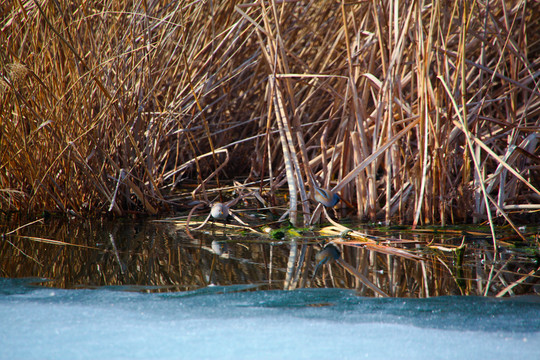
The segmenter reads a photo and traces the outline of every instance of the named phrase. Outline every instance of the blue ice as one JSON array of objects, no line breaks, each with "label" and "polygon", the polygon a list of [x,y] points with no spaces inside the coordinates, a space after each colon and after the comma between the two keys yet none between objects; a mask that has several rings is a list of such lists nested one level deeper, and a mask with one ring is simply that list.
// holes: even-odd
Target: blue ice
[{"label": "blue ice", "polygon": [[376,299],[357,296],[354,291],[338,289],[307,289],[291,291],[266,291],[251,289],[247,286],[211,287],[190,292],[166,293],[142,293],[128,287],[70,290],[31,286],[28,280],[0,279],[0,359],[7,359],[511,359],[540,359],[540,297],[501,299],[473,297],[444,297],[425,299]]}]

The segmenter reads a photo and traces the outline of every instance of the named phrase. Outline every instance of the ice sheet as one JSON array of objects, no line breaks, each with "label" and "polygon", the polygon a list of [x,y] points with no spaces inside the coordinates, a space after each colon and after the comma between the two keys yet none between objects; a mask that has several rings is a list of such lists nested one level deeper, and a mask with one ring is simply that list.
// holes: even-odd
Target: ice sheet
[{"label": "ice sheet", "polygon": [[0,359],[344,359],[540,359],[540,304],[538,297],[507,299],[502,300],[474,297],[446,297],[426,299],[376,299],[359,297],[352,291],[336,289],[310,289],[291,291],[245,291],[245,287],[211,287],[191,292],[158,294],[123,291],[127,288],[105,288],[94,290],[66,290],[27,286],[27,281],[0,279]]}]

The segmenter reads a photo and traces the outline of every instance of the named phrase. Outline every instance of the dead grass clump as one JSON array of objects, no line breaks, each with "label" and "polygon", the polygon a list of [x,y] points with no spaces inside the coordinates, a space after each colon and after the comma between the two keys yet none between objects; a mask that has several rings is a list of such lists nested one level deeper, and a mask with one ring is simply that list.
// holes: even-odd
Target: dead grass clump
[{"label": "dead grass clump", "polygon": [[153,1],[139,4],[117,0],[98,4],[83,2],[14,2],[6,5],[0,26],[1,62],[8,65],[2,71],[0,187],[8,196],[0,197],[2,209],[70,211],[95,214],[109,210],[119,214],[135,211],[154,214],[176,202],[172,190],[191,178],[200,185],[192,195],[208,200],[209,181],[246,177],[249,181],[262,180],[271,192],[288,181],[291,218],[296,219],[297,210],[309,216],[308,198],[310,174],[356,206],[356,214],[367,219],[419,224],[502,219],[511,223],[513,213],[537,211],[540,198],[538,168],[540,33],[539,6],[534,2],[435,2],[423,5],[413,1],[337,2],[266,1],[248,3],[184,1]]}]

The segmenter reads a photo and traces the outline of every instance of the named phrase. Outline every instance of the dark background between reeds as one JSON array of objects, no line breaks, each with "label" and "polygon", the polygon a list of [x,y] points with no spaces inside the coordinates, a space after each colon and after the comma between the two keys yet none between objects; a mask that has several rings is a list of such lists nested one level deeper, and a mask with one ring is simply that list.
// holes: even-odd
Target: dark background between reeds
[{"label": "dark background between reeds", "polygon": [[540,4],[535,1],[272,1],[268,2],[198,1],[0,1],[0,205],[3,212],[70,212],[88,216],[109,213],[121,215],[131,212],[158,214],[186,205],[188,197],[177,197],[181,190],[193,191],[192,198],[213,201],[207,190],[222,187],[235,179],[247,184],[260,184],[269,201],[278,188],[303,194],[308,166],[320,182],[333,186],[344,180],[340,191],[362,219],[445,224],[493,219],[537,221],[540,181],[538,140],[540,125]]}]

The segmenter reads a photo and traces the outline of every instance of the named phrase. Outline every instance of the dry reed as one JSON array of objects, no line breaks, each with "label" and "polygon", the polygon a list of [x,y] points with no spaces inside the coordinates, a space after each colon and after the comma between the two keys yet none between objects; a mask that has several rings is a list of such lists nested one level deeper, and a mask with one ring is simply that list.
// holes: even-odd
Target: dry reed
[{"label": "dry reed", "polygon": [[540,6],[537,2],[513,1],[416,2],[412,1],[334,2],[268,1],[237,3],[228,1],[58,2],[36,1],[3,2],[0,26],[0,102],[0,203],[2,210],[70,212],[95,215],[109,210],[119,215],[135,211],[152,215],[180,204],[174,192],[191,178],[201,186],[192,195],[208,202],[209,179],[220,189],[224,180],[236,178],[258,181],[272,194],[286,179],[289,187],[289,216],[296,223],[299,205],[304,220],[311,216],[306,186],[310,173],[354,204],[357,215],[365,219],[418,224],[494,221],[497,217],[511,223],[514,214],[532,214],[540,209],[539,155],[540,103]]}]

